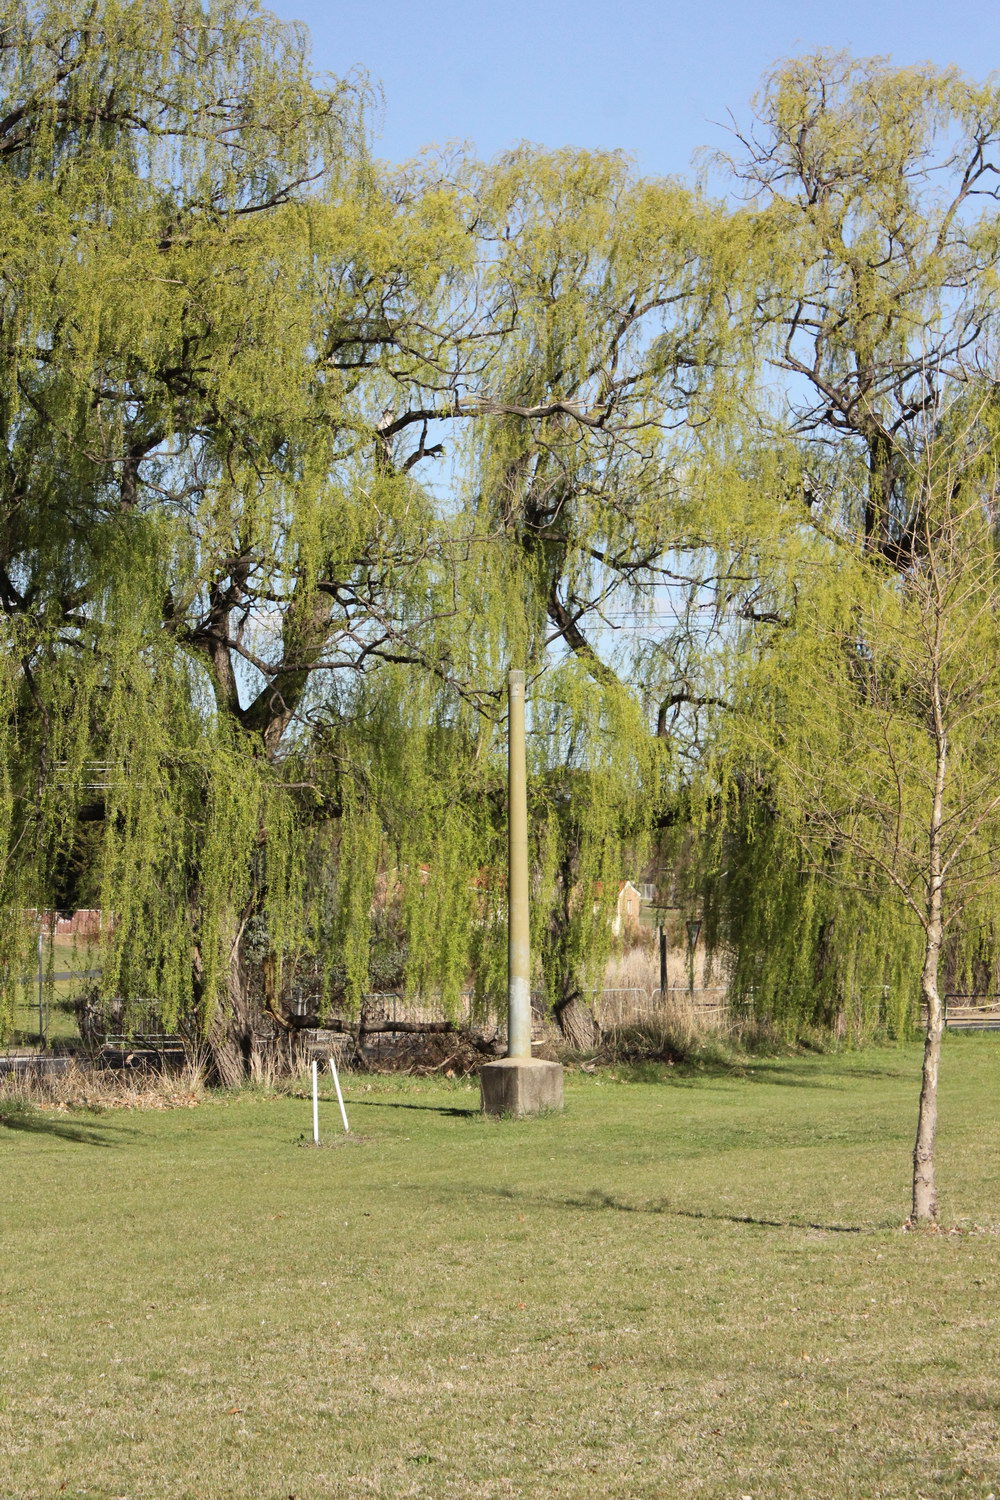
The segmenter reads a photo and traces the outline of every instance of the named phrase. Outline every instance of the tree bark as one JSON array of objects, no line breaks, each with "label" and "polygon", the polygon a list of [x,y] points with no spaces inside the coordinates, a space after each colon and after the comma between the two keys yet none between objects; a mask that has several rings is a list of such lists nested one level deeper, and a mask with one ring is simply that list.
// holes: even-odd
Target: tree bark
[{"label": "tree bark", "polygon": [[937,980],[938,951],[932,954],[929,935],[922,982],[922,998],[927,1010],[927,1017],[917,1131],[913,1155],[913,1176],[911,1222],[918,1224],[933,1223],[937,1217],[937,1201],[935,1179],[935,1146],[938,1110],[938,1079],[943,1027],[943,1013]]},{"label": "tree bark", "polygon": [[241,939],[237,938],[232,944],[228,973],[223,993],[219,997],[209,1030],[207,1040],[213,1074],[223,1087],[237,1087],[260,1073],[261,1057],[256,1025],[260,1010],[247,979],[241,949]]},{"label": "tree bark", "polygon": [[928,876],[924,959],[921,984],[921,998],[927,1012],[922,1077],[913,1165],[911,1224],[922,1225],[933,1223],[937,1217],[937,1200],[935,1179],[935,1149],[938,1109],[938,1079],[944,1020],[939,984],[939,973],[943,933],[943,897],[942,830],[948,746],[943,717],[938,667],[940,659],[940,628],[937,633],[932,681],[932,732],[935,750],[935,776],[929,832]]},{"label": "tree bark", "polygon": [[561,1034],[571,1047],[581,1051],[592,1051],[601,1041],[601,1032],[591,1010],[576,992],[556,1003],[553,1009],[553,1013]]}]

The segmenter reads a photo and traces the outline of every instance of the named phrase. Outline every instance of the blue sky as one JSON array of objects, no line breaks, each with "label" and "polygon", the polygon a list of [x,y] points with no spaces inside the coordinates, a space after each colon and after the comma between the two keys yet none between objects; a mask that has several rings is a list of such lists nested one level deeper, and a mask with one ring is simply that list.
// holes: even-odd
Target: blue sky
[{"label": "blue sky", "polygon": [[1000,9],[995,0],[826,0],[745,0],[659,0],[423,0],[327,0],[272,0],[269,8],[286,18],[304,20],[312,30],[316,67],[339,75],[359,66],[384,87],[385,101],[375,150],[391,160],[404,160],[428,145],[468,139],[487,158],[523,139],[551,146],[616,147],[631,153],[643,173],[686,173],[698,145],[724,146],[727,110],[743,120],[762,74],[779,58],[825,47],[848,49],[859,55],[887,54],[900,63],[952,63],[979,79],[1000,66]]}]

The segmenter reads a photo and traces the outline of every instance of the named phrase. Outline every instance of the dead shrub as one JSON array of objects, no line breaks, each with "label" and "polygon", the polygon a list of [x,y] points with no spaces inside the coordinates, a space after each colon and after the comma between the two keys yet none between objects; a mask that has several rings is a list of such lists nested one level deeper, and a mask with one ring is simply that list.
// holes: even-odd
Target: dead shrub
[{"label": "dead shrub", "polygon": [[363,1049],[355,1048],[349,1061],[352,1070],[373,1073],[403,1073],[416,1076],[438,1074],[447,1077],[461,1077],[476,1073],[484,1063],[499,1055],[500,1048],[496,1035],[489,1037],[463,1029],[447,1032],[367,1033]]}]

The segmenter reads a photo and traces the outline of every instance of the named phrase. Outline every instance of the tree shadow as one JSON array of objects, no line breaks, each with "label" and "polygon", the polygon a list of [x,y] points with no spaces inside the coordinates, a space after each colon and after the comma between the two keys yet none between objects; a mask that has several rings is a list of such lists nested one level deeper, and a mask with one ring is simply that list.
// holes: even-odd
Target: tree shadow
[{"label": "tree shadow", "polygon": [[482,1111],[476,1106],[460,1107],[392,1101],[364,1100],[353,1099],[349,1101],[352,1109],[362,1107],[400,1109],[432,1112],[444,1116],[463,1118],[480,1115]]},{"label": "tree shadow", "polygon": [[767,1218],[755,1215],[705,1211],[674,1206],[666,1199],[642,1203],[631,1203],[611,1193],[596,1189],[583,1196],[550,1197],[540,1194],[533,1194],[506,1187],[482,1189],[492,1196],[520,1203],[531,1201],[538,1207],[562,1206],[577,1209],[672,1217],[751,1226],[845,1234],[862,1234],[866,1232],[864,1226],[825,1223],[817,1221]]},{"label": "tree shadow", "polygon": [[690,1065],[679,1069],[676,1077],[668,1080],[681,1087],[695,1087],[701,1082],[708,1083],[726,1079],[749,1083],[767,1084],[780,1087],[838,1092],[846,1090],[854,1080],[863,1081],[875,1080],[905,1082],[918,1075],[919,1065],[915,1063],[913,1069],[889,1066],[856,1066],[828,1064],[824,1067],[811,1066],[806,1059],[756,1059],[732,1064]]},{"label": "tree shadow", "polygon": [[107,1149],[118,1144],[115,1135],[136,1135],[135,1131],[122,1126],[112,1127],[67,1120],[51,1115],[26,1110],[0,1113],[0,1129],[50,1137],[71,1143]]},{"label": "tree shadow", "polygon": [[782,1062],[778,1060],[762,1060],[749,1064],[746,1075],[750,1081],[766,1082],[781,1086],[823,1088],[838,1090],[848,1086],[852,1080],[906,1081],[919,1073],[919,1064],[915,1064],[912,1070],[901,1067],[883,1066],[870,1066],[858,1067],[847,1064],[828,1064],[821,1069],[812,1069],[804,1062]]}]

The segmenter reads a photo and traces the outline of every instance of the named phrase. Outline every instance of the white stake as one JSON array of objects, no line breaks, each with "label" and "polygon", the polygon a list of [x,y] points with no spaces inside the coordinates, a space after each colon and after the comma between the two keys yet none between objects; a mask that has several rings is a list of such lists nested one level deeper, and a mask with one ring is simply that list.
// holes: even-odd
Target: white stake
[{"label": "white stake", "polygon": [[313,1144],[318,1146],[320,1142],[319,1129],[318,1090],[318,1065],[315,1058],[312,1062],[312,1103],[313,1125]]},{"label": "white stake", "polygon": [[349,1126],[337,1069],[332,1053],[328,1058],[330,1068],[334,1083],[343,1123],[345,1133],[349,1133]]}]

